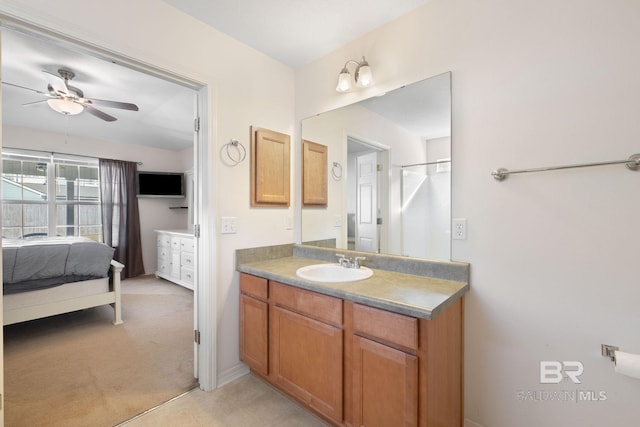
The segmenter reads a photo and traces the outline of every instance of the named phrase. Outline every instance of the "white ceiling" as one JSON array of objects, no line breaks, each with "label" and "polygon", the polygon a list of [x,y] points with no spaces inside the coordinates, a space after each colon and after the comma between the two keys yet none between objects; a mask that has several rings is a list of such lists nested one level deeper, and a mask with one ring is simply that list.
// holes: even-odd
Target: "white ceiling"
[{"label": "white ceiling", "polygon": [[[22,104],[46,99],[35,92],[6,85],[2,86],[2,118],[4,124],[72,135],[78,135],[100,140],[151,146],[172,150],[180,150],[192,146],[195,90],[100,59],[70,45],[4,28],[2,32],[2,81],[47,92],[47,79],[42,71],[57,73],[58,68],[66,68],[77,74],[70,84],[82,90],[85,97],[133,103],[140,107],[137,112],[111,108],[100,108],[118,119],[114,122],[106,122],[85,112],[75,116],[64,116],[51,110],[45,102],[23,108]],[[223,0],[164,0],[169,4],[294,68],[314,60],[425,3],[429,0]]]},{"label": "white ceiling", "polygon": [[246,0],[163,0],[178,9],[264,53],[294,68],[304,65],[327,54],[344,45],[424,4],[430,0]]},{"label": "white ceiling", "polygon": [[[57,74],[58,68],[66,68],[77,74],[70,84],[82,90],[85,97],[133,103],[140,107],[138,112],[112,108],[98,107],[104,112],[117,118],[115,122],[106,122],[84,111],[76,116],[65,116],[52,110],[45,102],[29,106],[23,104],[47,99],[44,96],[32,91],[2,84],[2,114],[3,124],[71,135],[78,135],[99,140],[151,146],[172,150],[180,150],[192,146],[195,97],[194,90],[91,56],[70,46],[3,28],[2,35],[2,81],[34,89],[47,93],[48,82],[43,71]],[[11,146],[11,141],[5,141],[6,146]]]}]

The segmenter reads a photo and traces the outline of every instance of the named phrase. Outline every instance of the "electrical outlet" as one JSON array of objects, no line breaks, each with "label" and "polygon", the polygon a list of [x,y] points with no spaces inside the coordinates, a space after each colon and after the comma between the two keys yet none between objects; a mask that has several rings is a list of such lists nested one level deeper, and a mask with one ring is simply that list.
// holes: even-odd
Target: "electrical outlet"
[{"label": "electrical outlet", "polygon": [[467,228],[467,223],[465,218],[458,218],[453,220],[453,234],[452,238],[455,240],[466,240]]},{"label": "electrical outlet", "polygon": [[335,215],[334,220],[334,227],[342,227],[342,216],[338,214],[339,215]]},{"label": "electrical outlet", "polygon": [[237,219],[234,217],[222,217],[221,220],[221,234],[230,234],[237,233]]},{"label": "electrical outlet", "polygon": [[290,230],[293,229],[293,219],[291,215],[287,215],[285,219],[285,228],[286,230]]}]

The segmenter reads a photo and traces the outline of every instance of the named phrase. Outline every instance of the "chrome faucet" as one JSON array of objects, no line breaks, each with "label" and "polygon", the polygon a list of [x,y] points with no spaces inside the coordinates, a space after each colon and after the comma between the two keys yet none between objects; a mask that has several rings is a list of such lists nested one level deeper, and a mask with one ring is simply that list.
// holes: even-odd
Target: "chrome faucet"
[{"label": "chrome faucet", "polygon": [[348,258],[343,254],[336,254],[335,256],[339,258],[338,260],[338,264],[346,268],[355,268],[357,269],[361,267],[361,261],[365,260],[367,258],[365,257],[355,257],[354,259],[350,258]]}]

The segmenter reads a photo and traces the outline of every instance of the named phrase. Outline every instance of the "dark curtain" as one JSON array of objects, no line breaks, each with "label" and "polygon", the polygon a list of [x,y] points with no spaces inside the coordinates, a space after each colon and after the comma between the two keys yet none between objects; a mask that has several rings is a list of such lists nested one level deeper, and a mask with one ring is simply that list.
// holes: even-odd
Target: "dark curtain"
[{"label": "dark curtain", "polygon": [[123,272],[124,279],[144,274],[144,270],[140,232],[140,225],[138,203],[136,195],[136,178],[137,164],[133,162],[105,159],[99,159],[99,163],[102,209],[102,219],[104,239],[104,243],[115,248],[114,259],[125,265]]}]

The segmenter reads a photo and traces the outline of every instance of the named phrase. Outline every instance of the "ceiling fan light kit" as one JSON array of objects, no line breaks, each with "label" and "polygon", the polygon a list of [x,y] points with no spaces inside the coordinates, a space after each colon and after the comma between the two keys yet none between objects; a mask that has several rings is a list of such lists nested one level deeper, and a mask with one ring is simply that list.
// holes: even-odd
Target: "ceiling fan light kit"
[{"label": "ceiling fan light kit", "polygon": [[49,99],[24,104],[24,106],[38,104],[46,101],[47,105],[55,111],[64,115],[76,115],[85,111],[109,123],[118,119],[96,108],[98,106],[122,109],[132,111],[139,111],[137,105],[130,103],[89,98],[85,98],[83,91],[69,84],[69,81],[75,77],[75,73],[67,69],[60,68],[57,75],[44,70],[43,71],[48,81],[47,92],[42,91],[6,82],[3,83],[16,87],[33,91],[48,98]]},{"label": "ceiling fan light kit", "polygon": [[348,60],[343,67],[338,77],[338,83],[335,91],[342,93],[350,91],[352,87],[352,78],[347,66],[354,63],[356,66],[354,73],[354,77],[356,86],[361,88],[373,86],[374,82],[372,71],[368,63],[363,56],[361,61],[352,60]]},{"label": "ceiling fan light kit", "polygon": [[48,99],[47,104],[55,111],[62,114],[67,115],[76,115],[82,112],[84,108],[81,104],[62,98],[55,98],[53,99]]}]

